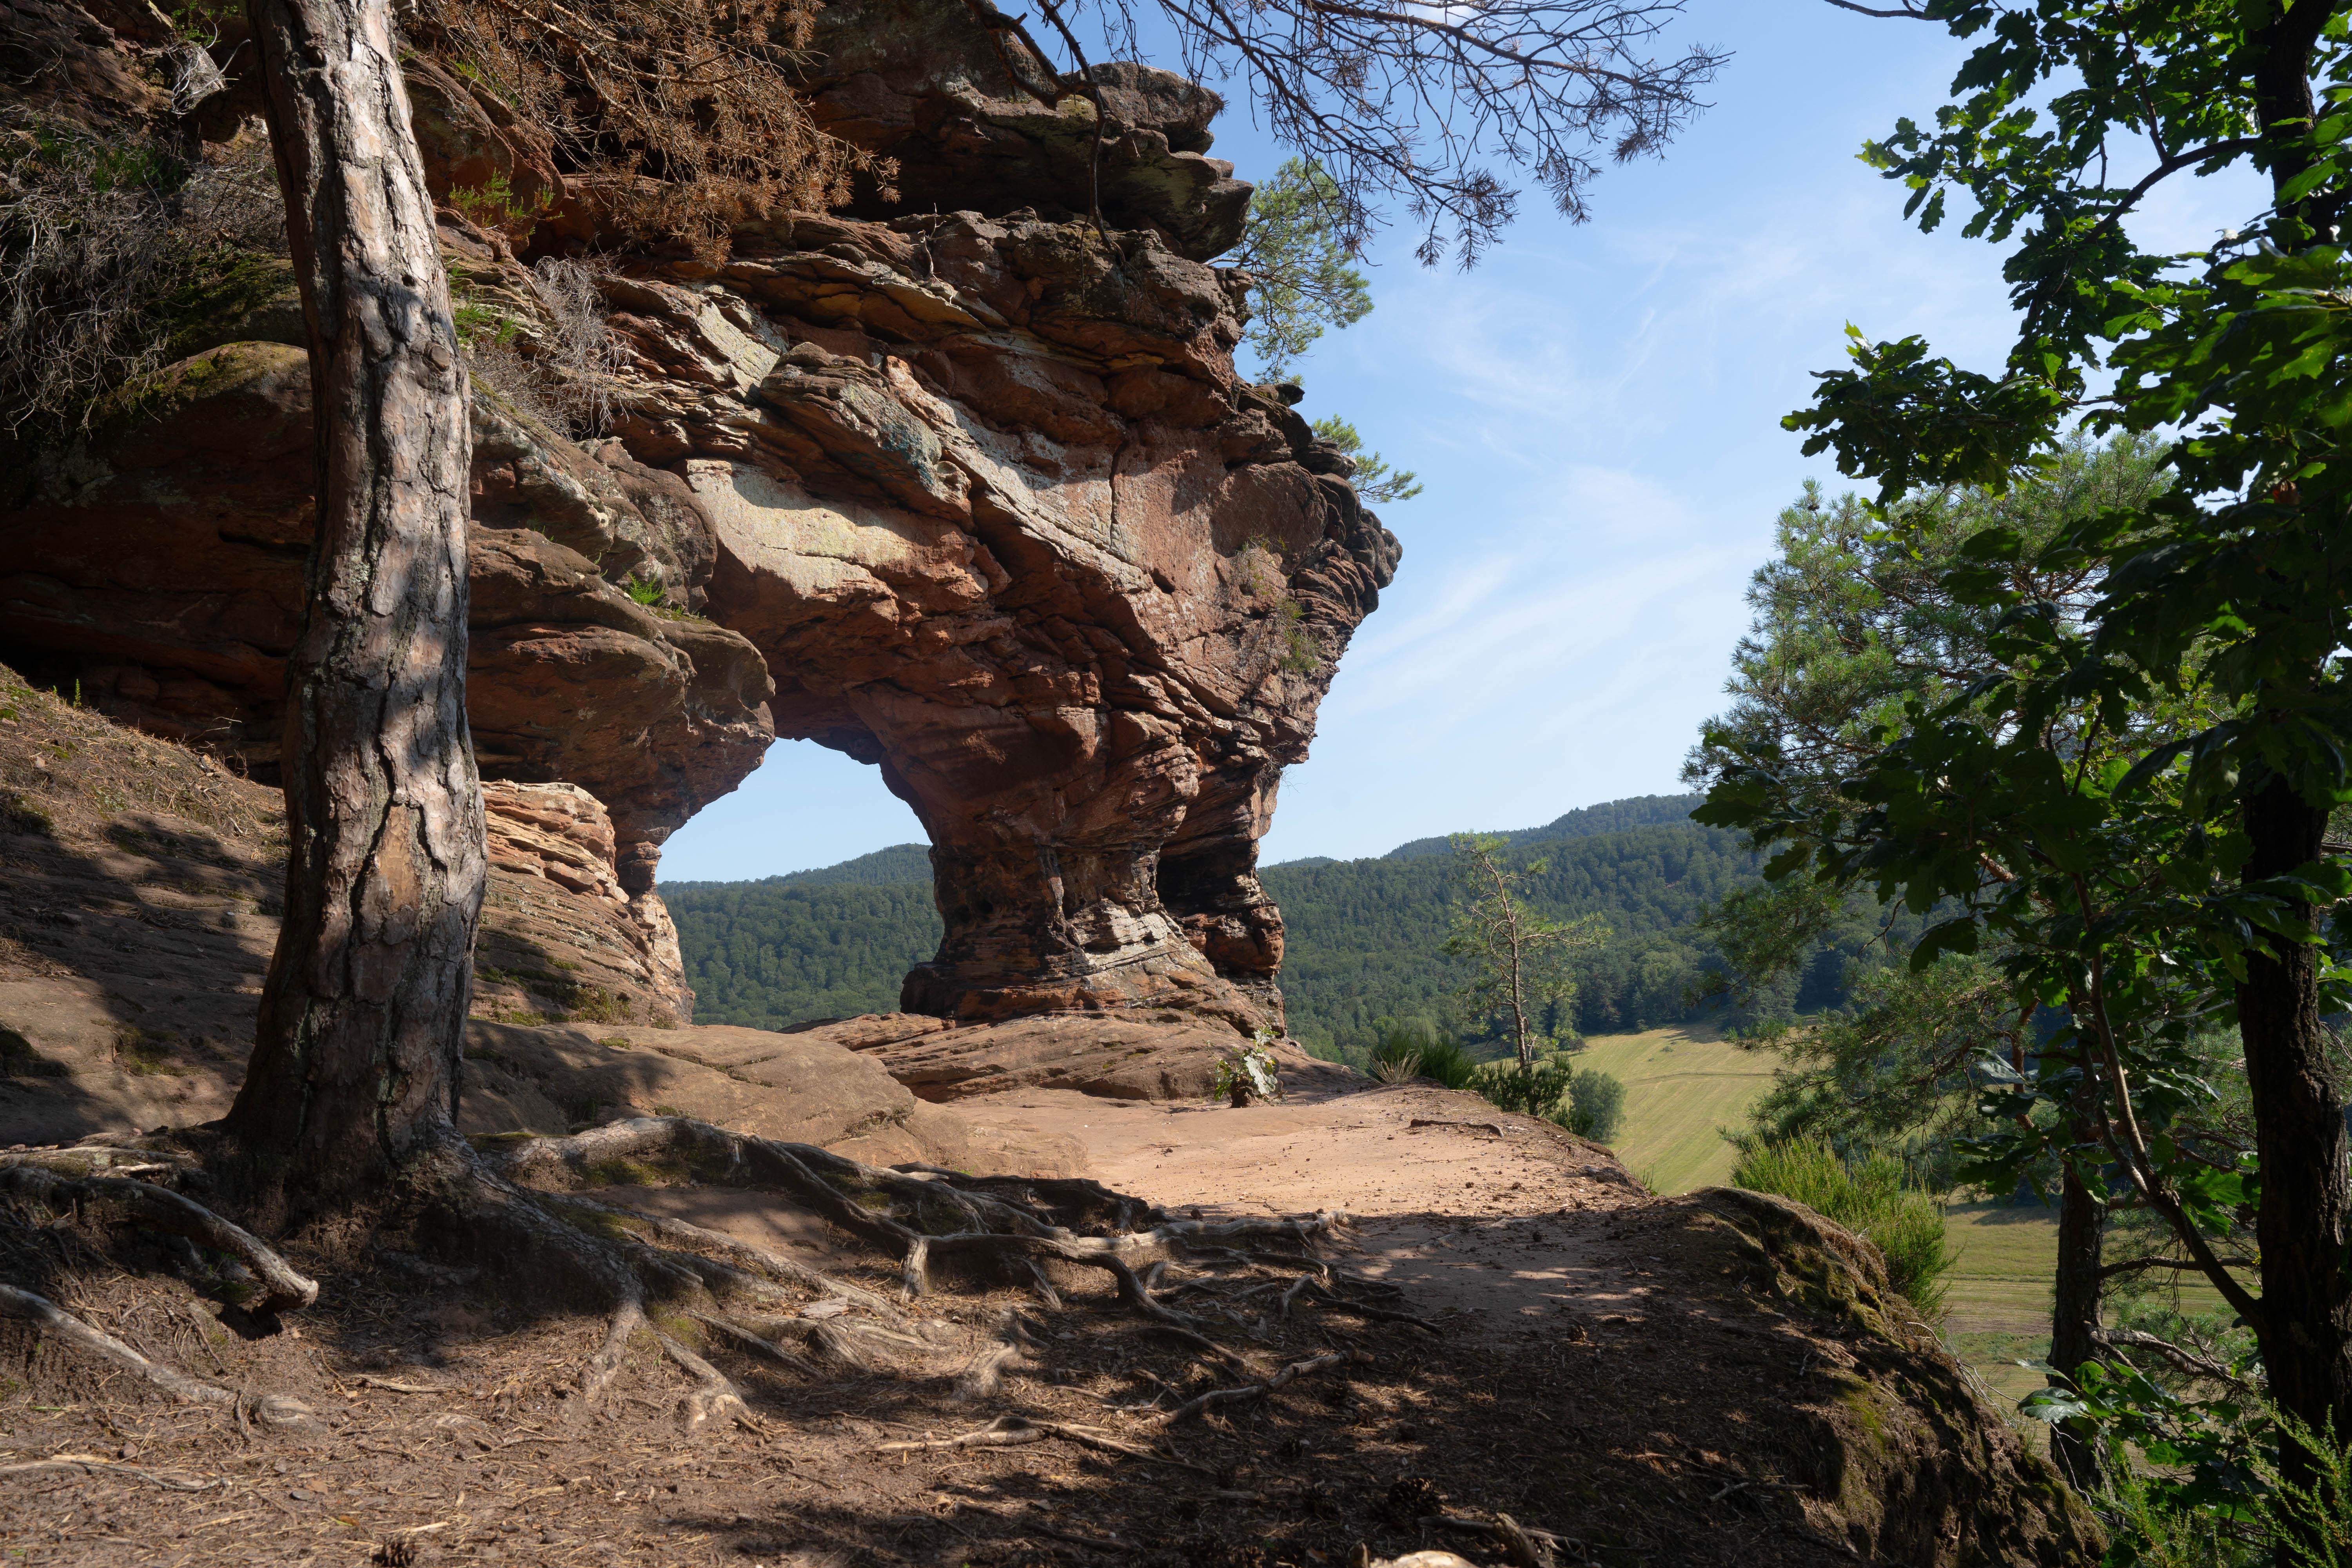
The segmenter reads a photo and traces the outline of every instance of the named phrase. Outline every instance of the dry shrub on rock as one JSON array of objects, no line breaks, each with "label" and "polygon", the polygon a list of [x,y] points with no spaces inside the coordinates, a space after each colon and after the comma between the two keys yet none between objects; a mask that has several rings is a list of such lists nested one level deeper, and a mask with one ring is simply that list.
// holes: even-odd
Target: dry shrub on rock
[{"label": "dry shrub on rock", "polygon": [[13,434],[29,426],[68,429],[91,422],[103,392],[172,358],[173,340],[236,302],[194,298],[202,289],[230,288],[256,258],[285,254],[285,214],[265,132],[252,126],[229,143],[188,153],[135,128],[96,130],[22,117],[0,127],[0,429]]},{"label": "dry shrub on rock", "polygon": [[655,245],[683,240],[706,256],[724,253],[733,226],[785,210],[824,210],[847,201],[853,177],[869,173],[887,184],[894,172],[883,162],[818,128],[793,87],[793,66],[808,42],[816,6],[806,0],[627,0],[578,10],[557,0],[422,0],[408,30],[436,60],[551,137],[558,169],[568,176],[585,176],[606,229]]},{"label": "dry shrub on rock", "polygon": [[575,435],[593,438],[604,435],[612,408],[612,381],[627,358],[610,325],[602,289],[604,280],[614,275],[610,264],[598,258],[574,258],[551,257],[541,259],[532,269],[533,287],[546,312],[546,323],[533,342],[533,358],[553,402],[562,410]]}]

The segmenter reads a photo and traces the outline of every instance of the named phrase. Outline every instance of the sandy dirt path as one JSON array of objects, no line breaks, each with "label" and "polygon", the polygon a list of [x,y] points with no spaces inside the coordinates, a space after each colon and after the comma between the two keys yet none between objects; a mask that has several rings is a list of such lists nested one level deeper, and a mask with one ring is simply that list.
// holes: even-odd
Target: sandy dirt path
[{"label": "sandy dirt path", "polygon": [[1450,1326],[1500,1335],[1560,1316],[1622,1312],[1641,1301],[1648,1288],[1595,1247],[1613,1212],[1645,1202],[1646,1194],[1607,1151],[1541,1121],[1499,1111],[1476,1096],[1424,1086],[1392,1086],[1235,1108],[1108,1100],[1066,1091],[1015,1091],[986,1098],[985,1121],[1074,1137],[1090,1151],[1097,1178],[1118,1190],[1145,1194],[1173,1211],[1215,1215],[1303,1215],[1337,1208],[1357,1218],[1355,1270],[1404,1288],[1417,1312],[1471,1319]]}]

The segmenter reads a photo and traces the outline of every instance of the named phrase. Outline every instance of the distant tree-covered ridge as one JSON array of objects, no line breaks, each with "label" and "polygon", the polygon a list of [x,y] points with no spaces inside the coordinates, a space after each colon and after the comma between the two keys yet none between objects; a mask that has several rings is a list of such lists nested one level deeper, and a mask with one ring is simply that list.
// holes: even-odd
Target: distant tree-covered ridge
[{"label": "distant tree-covered ridge", "polygon": [[919,883],[929,886],[933,877],[928,846],[911,843],[893,846],[831,866],[789,873],[751,881],[684,881],[665,883],[661,890],[666,901],[679,891],[732,888],[807,888],[845,885],[884,886]]},{"label": "distant tree-covered ridge", "polygon": [[[1571,811],[1545,826],[1494,834],[1513,847],[1686,821],[1704,797],[1698,794],[1632,797]],[[1452,854],[1448,834],[1410,841],[1389,852],[1387,858],[1444,858]]]},{"label": "distant tree-covered ridge", "polygon": [[[667,883],[661,889],[677,926],[698,1021],[766,1027],[895,1008],[904,973],[934,954],[942,930],[933,904],[927,850],[915,845],[888,848],[837,866],[754,881]],[[1606,803],[1504,837],[1521,863],[1541,858],[1548,868],[1527,880],[1528,902],[1550,919],[1602,914],[1614,939],[1576,960],[1573,1017],[1546,1019],[1552,1032],[1612,1033],[1653,1026],[1688,1016],[1691,993],[1720,963],[1711,940],[1693,926],[1703,907],[1759,879],[1756,860],[1734,834],[1689,823],[1694,795]],[[1484,1057],[1502,1048],[1483,1021],[1460,1018],[1453,995],[1463,980],[1443,951],[1452,919],[1451,859],[1419,852],[1440,838],[1410,844],[1385,857],[1351,861],[1309,860],[1266,868],[1261,879],[1284,912],[1287,938],[1281,978],[1292,1035],[1320,1055],[1354,1058],[1367,1052],[1391,1020],[1424,1019],[1459,1033]],[[1846,962],[1869,935],[1860,918],[1830,935],[1780,1003],[1807,1012],[1843,1001]]]},{"label": "distant tree-covered ridge", "polygon": [[[845,867],[753,881],[665,884],[660,890],[677,927],[688,982],[697,992],[695,1021],[777,1029],[813,1019],[896,1010],[902,979],[910,968],[934,955],[942,934],[926,861],[924,879],[885,884],[816,880]],[[851,867],[899,853],[895,847],[846,864]]]},{"label": "distant tree-covered ridge", "polygon": [[[1391,1019],[1427,1018],[1465,1036],[1485,1057],[1499,1047],[1482,1022],[1459,1018],[1453,997],[1465,978],[1443,951],[1454,915],[1452,859],[1417,856],[1269,868],[1261,878],[1285,915],[1286,952],[1281,977],[1291,1034],[1319,1051],[1352,1057],[1374,1044]],[[1639,1029],[1685,1016],[1688,995],[1717,962],[1712,943],[1688,929],[1704,905],[1757,879],[1757,863],[1734,835],[1684,822],[1510,847],[1523,859],[1544,858],[1547,869],[1528,879],[1524,895],[1536,910],[1556,920],[1601,913],[1614,934],[1612,942],[1576,959],[1573,1017],[1544,1020],[1547,1032],[1602,1033]]]}]

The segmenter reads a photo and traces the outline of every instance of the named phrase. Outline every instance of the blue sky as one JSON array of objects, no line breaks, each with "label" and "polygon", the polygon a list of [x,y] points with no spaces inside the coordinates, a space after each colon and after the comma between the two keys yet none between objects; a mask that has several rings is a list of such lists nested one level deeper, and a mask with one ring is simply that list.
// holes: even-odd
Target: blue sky
[{"label": "blue sky", "polygon": [[[1778,420],[1810,397],[1811,373],[1840,363],[1849,320],[1875,340],[1918,332],[1960,362],[1993,369],[2011,327],[1995,247],[1946,231],[1925,237],[1900,219],[1903,193],[1854,159],[1862,141],[1936,108],[1962,52],[1938,27],[1861,17],[1814,0],[1692,0],[1682,35],[1731,49],[1707,112],[1662,159],[1610,168],[1592,191],[1593,221],[1569,226],[1531,192],[1522,219],[1475,272],[1421,268],[1402,229],[1371,248],[1372,316],[1323,340],[1299,368],[1308,416],[1344,415],[1385,457],[1421,474],[1425,493],[1381,511],[1405,548],[1399,576],[1341,662],[1307,762],[1288,771],[1263,859],[1378,855],[1408,839],[1454,830],[1520,828],[1597,801],[1669,791],[1700,723],[1718,708],[1729,652],[1747,624],[1743,588],[1769,551],[1774,518],[1809,476],[1839,482],[1826,458],[1806,458]],[[740,791],[707,809],[669,842],[665,879],[755,878],[832,862],[924,835],[873,770],[807,742],[779,742]],[[2200,246],[2259,205],[2242,184],[2183,179],[2161,187],[2135,228],[2145,244]],[[1270,174],[1285,154],[1235,106],[1219,121],[1217,151],[1245,178]]]}]

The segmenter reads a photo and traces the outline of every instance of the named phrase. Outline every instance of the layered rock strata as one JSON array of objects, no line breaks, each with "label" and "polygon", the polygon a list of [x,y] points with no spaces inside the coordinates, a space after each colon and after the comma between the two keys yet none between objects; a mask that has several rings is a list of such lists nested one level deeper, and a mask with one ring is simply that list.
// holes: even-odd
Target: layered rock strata
[{"label": "layered rock strata", "polygon": [[[226,772],[205,754],[130,731],[21,684],[0,666],[0,1146],[211,1121],[226,1113],[243,1078],[265,973],[277,939],[286,840],[279,793]],[[894,1079],[884,1059],[823,1035],[694,1026],[666,913],[652,895],[627,896],[613,861],[610,819],[578,786],[493,783],[485,787],[490,855],[472,1021],[458,1086],[460,1129],[467,1133],[552,1132],[634,1115],[686,1114],[772,1138],[822,1144],[877,1164],[911,1161],[1038,1176],[1083,1173],[1085,1154],[1070,1139],[929,1103]]]},{"label": "layered rock strata", "polygon": [[[646,892],[662,838],[751,768],[772,733],[813,739],[875,765],[929,830],[945,941],[904,987],[908,1010],[972,1020],[1072,1009],[1172,1008],[1246,1027],[1280,1019],[1281,918],[1254,873],[1282,767],[1303,757],[1338,658],[1396,566],[1397,542],[1356,500],[1349,462],[1278,399],[1234,375],[1246,283],[1204,260],[1233,243],[1248,190],[1206,153],[1214,96],[1148,67],[1098,68],[1107,109],[1097,191],[1092,103],[1043,104],[1017,82],[1042,68],[947,0],[856,0],[828,7],[808,87],[821,121],[898,161],[897,195],[869,190],[848,216],[786,216],[738,227],[727,253],[608,255],[599,286],[620,369],[605,382],[605,437],[582,445],[559,435],[542,405],[582,407],[560,300],[499,237],[446,214],[444,248],[477,372],[472,720],[487,778],[580,784],[609,811],[624,892]],[[282,300],[240,310],[223,342],[171,368],[93,436],[22,464],[0,489],[0,645],[122,718],[219,747],[268,777],[309,529],[308,382]],[[601,250],[593,181],[552,166],[547,140],[465,82],[419,65],[411,86],[436,190],[493,175],[552,203],[540,250]]]},{"label": "layered rock strata", "polygon": [[1281,767],[1304,756],[1315,710],[1348,636],[1393,571],[1395,542],[1356,501],[1342,458],[1282,405],[1234,380],[1228,357],[1238,325],[1224,279],[1139,233],[1107,249],[1084,226],[959,216],[866,224],[809,218],[738,240],[736,258],[702,285],[639,278],[616,289],[639,370],[620,432],[632,449],[677,462],[712,521],[718,542],[709,613],[757,643],[778,675],[777,727],[874,763],[929,830],[945,938],[938,956],[908,979],[903,1006],[970,1019],[1082,1007],[1175,1006],[1246,1024],[1279,1018],[1280,917],[1254,876]]},{"label": "layered rock strata", "polygon": [[1001,215],[1028,206],[1054,218],[1087,216],[1097,201],[1109,226],[1155,230],[1174,251],[1204,262],[1233,247],[1239,238],[1251,189],[1224,161],[1208,157],[1220,96],[1174,73],[1132,61],[1093,64],[1092,84],[1107,112],[1097,152],[1095,110],[1082,73],[1057,74],[1011,33],[985,31],[964,5],[925,0],[832,0],[819,15],[803,79],[814,118],[827,130],[894,162],[890,195],[870,180],[848,210],[871,218],[962,209]]},{"label": "layered rock strata", "polygon": [[[283,708],[283,666],[299,628],[312,514],[311,414],[307,354],[285,343],[241,341],[201,352],[151,380],[135,407],[68,448],[38,452],[0,481],[0,642],[30,654],[29,672],[77,686],[84,700],[149,731],[201,745],[264,782],[275,779]],[[657,845],[703,805],[737,786],[772,738],[766,666],[746,638],[676,609],[666,616],[616,586],[643,577],[691,583],[689,566],[709,564],[709,528],[680,479],[634,463],[614,447],[601,461],[488,395],[475,399],[475,528],[469,540],[472,598],[468,698],[477,753],[485,777],[579,784],[612,813],[630,892],[649,892]]]},{"label": "layered rock strata", "polygon": [[500,1017],[552,1009],[567,1016],[670,1026],[691,1022],[695,997],[685,980],[675,925],[656,893],[623,887],[611,818],[596,797],[576,785],[490,781],[483,788],[490,877],[476,956],[475,1011]]}]

